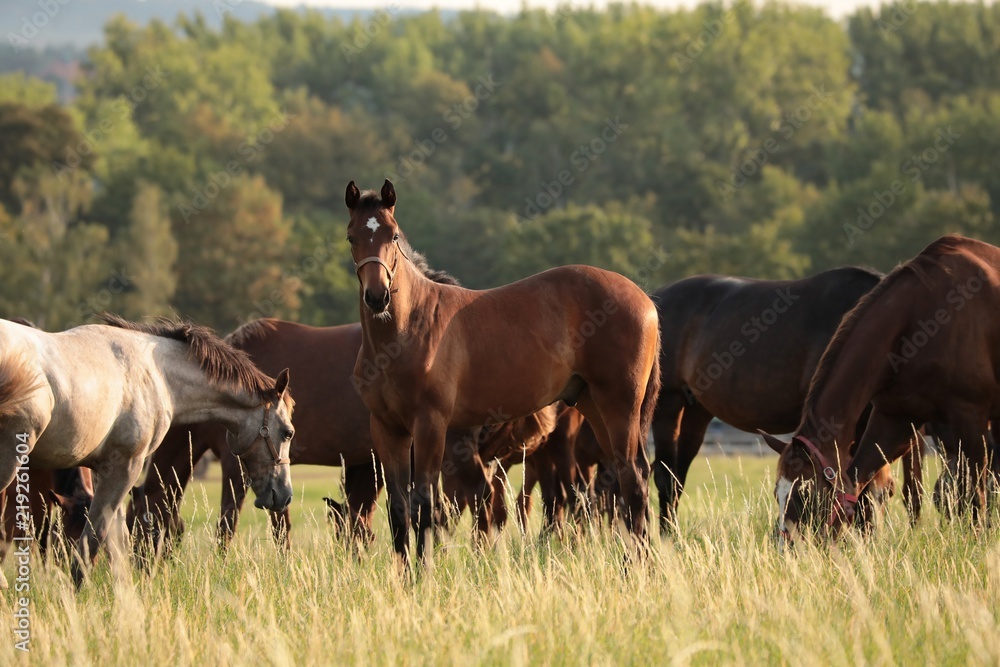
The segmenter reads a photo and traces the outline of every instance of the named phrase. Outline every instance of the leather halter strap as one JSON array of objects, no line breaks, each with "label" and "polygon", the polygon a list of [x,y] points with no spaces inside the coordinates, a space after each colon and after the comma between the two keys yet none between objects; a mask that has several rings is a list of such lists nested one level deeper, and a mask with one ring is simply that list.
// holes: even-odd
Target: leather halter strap
[{"label": "leather halter strap", "polygon": [[[370,263],[377,263],[383,267],[389,277],[389,288],[391,288],[396,272],[396,267],[398,267],[398,254],[393,267],[391,267],[383,260],[378,256],[372,256],[364,258],[355,264],[356,274],[360,283],[360,269],[364,266]],[[399,254],[402,254],[405,259],[410,259],[403,249],[399,244],[397,239],[392,242]]]},{"label": "leather halter strap", "polygon": [[[258,432],[258,436],[251,444],[251,446],[259,440],[263,440],[267,446],[274,460],[275,465],[281,465],[290,464],[290,459],[280,456],[279,449],[275,447],[271,437],[268,425],[269,419],[269,413],[272,403],[266,403],[263,408],[264,413],[261,427]],[[239,458],[246,454],[246,450],[242,454],[234,452],[231,452]]]},{"label": "leather halter strap", "polygon": [[800,435],[793,438],[793,441],[797,441],[805,447],[807,451],[822,467],[822,472],[824,477],[828,482],[833,483],[837,478],[837,473],[831,463],[823,454],[820,450],[809,438]]}]

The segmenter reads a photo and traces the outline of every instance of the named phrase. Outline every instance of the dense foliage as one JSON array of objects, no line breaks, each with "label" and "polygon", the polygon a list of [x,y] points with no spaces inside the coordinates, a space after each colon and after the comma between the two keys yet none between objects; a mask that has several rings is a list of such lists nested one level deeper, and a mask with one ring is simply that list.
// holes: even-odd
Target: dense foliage
[{"label": "dense foliage", "polygon": [[344,241],[343,191],[348,179],[375,188],[388,176],[401,196],[396,215],[413,244],[472,288],[498,285],[555,265],[580,261],[618,270],[648,288],[690,273],[713,272],[791,278],[845,263],[888,269],[944,232],[959,231],[998,243],[995,218],[1000,209],[1000,10],[996,5],[905,2],[857,12],[842,25],[815,9],[738,3],[667,12],[635,6],[497,15],[486,11],[401,16],[386,10],[348,24],[317,13],[282,11],[249,24],[228,17],[217,31],[199,17],[138,27],[118,18],[107,24],[104,44],[90,50],[73,104],[59,105],[54,87],[22,74],[0,79],[0,311],[55,329],[83,322],[93,310],[114,310],[132,317],[173,311],[226,330],[261,313],[321,324],[349,321],[357,317],[356,284]]}]

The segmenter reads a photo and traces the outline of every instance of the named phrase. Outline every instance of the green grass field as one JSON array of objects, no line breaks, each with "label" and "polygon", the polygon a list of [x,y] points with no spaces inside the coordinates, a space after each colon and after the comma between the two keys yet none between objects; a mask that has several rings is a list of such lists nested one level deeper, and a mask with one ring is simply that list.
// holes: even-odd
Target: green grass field
[{"label": "green grass field", "polygon": [[[399,664],[822,664],[999,663],[1000,552],[995,528],[975,533],[959,525],[942,525],[931,507],[918,528],[910,529],[898,496],[879,534],[867,540],[849,538],[835,545],[800,545],[791,553],[780,553],[769,539],[776,509],[771,495],[774,459],[712,457],[697,460],[682,504],[680,536],[654,539],[649,560],[623,572],[623,548],[608,529],[559,538],[538,538],[538,514],[528,538],[507,530],[493,546],[475,546],[469,518],[436,548],[433,568],[408,583],[397,573],[383,513],[376,545],[359,556],[329,535],[321,497],[337,489],[338,470],[293,468],[296,492],[292,551],[280,554],[271,543],[264,512],[247,506],[233,550],[223,559],[214,550],[214,529],[219,491],[217,470],[189,493],[184,505],[189,530],[176,556],[150,573],[113,576],[105,557],[79,595],[62,568],[34,560],[31,576],[31,651],[25,656],[15,650],[11,615],[14,591],[6,590],[5,638],[0,640],[0,664],[78,665],[217,664],[278,665]],[[13,566],[9,558],[4,570],[12,581]]]}]

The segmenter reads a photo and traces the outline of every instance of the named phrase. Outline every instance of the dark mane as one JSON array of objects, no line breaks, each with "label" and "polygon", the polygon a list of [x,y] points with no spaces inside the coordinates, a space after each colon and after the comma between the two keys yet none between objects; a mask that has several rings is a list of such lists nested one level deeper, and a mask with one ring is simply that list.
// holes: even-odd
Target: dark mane
[{"label": "dark mane", "polygon": [[424,254],[412,248],[405,238],[401,238],[401,245],[413,264],[425,277],[436,283],[442,284],[459,286],[460,282],[454,277],[448,273],[442,270],[437,270],[430,267]]},{"label": "dark mane", "polygon": [[866,294],[857,303],[843,318],[834,335],[823,354],[811,380],[803,410],[804,418],[812,415],[819,388],[826,384],[847,342],[857,325],[872,307],[884,294],[895,287],[903,275],[913,275],[930,289],[932,283],[927,268],[936,267],[950,274],[947,267],[941,264],[940,259],[946,256],[957,254],[971,241],[961,236],[950,235],[941,238],[931,244],[915,257],[899,265],[889,273]]},{"label": "dark mane", "polygon": [[273,318],[261,318],[247,322],[226,336],[223,340],[228,344],[236,348],[241,349],[245,347],[250,342],[262,340],[270,333],[277,329],[277,321]]},{"label": "dark mane", "polygon": [[175,321],[162,318],[154,323],[135,323],[110,313],[103,313],[97,316],[105,325],[179,341],[187,344],[191,353],[198,362],[210,382],[244,391],[265,401],[276,400],[275,381],[257,368],[246,353],[231,346],[221,339],[209,328],[188,322]]}]

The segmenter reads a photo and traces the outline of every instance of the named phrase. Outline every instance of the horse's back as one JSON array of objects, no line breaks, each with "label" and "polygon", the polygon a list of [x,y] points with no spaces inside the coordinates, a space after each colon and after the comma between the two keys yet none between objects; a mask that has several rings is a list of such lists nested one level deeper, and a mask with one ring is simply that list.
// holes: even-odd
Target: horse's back
[{"label": "horse's back", "polygon": [[881,279],[878,273],[853,267],[843,267],[798,280],[764,280],[714,275],[693,276],[660,289],[653,296],[659,312],[663,344],[661,362],[665,389],[675,391],[690,390],[712,413],[737,426],[748,428],[761,416],[768,422],[793,421],[807,389],[812,372],[843,316]]}]

